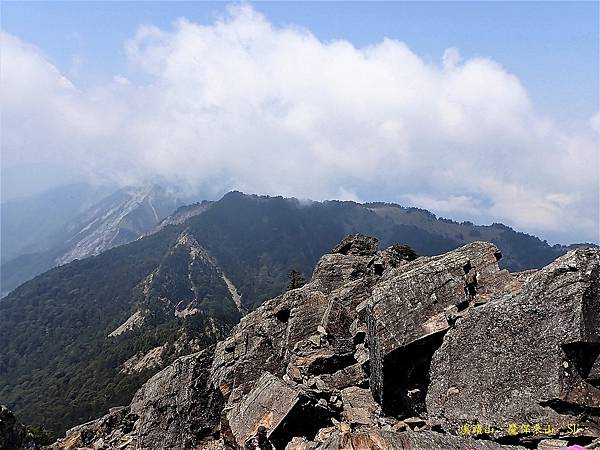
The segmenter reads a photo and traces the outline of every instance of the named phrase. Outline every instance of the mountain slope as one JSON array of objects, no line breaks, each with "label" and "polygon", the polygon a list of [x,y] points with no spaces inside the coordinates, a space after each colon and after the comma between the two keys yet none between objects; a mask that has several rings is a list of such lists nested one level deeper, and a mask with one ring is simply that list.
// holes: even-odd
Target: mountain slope
[{"label": "mountain slope", "polygon": [[385,247],[399,242],[408,245],[421,255],[432,255],[448,251],[470,242],[483,239],[496,243],[503,253],[502,267],[514,271],[542,267],[567,251],[568,247],[550,246],[536,237],[517,232],[501,224],[477,226],[467,222],[460,223],[438,218],[427,211],[390,204],[360,204],[353,202],[333,201],[304,203],[295,199],[246,195],[238,192],[231,192],[200,215],[189,219],[187,223],[192,234],[222,265],[242,294],[242,301],[247,308],[252,308],[279,293],[285,285],[287,272],[294,268],[308,276],[317,259],[347,234],[361,233],[376,236]]},{"label": "mountain slope", "polygon": [[96,255],[107,249],[133,241],[153,228],[179,205],[178,200],[166,192],[163,188],[155,186],[137,188],[127,188],[121,189],[96,203],[44,238],[45,246],[34,251],[4,262],[1,271],[2,290],[3,296],[23,282],[52,267],[89,256]]},{"label": "mountain slope", "polygon": [[1,259],[3,263],[24,254],[37,252],[45,250],[56,244],[52,238],[70,221],[109,194],[108,188],[96,187],[83,183],[78,183],[58,187],[30,197],[3,202],[0,206],[2,212],[1,217]]},{"label": "mountain slope", "polygon": [[[100,255],[55,268],[18,288],[0,303],[0,342],[6,343],[0,355],[0,397],[10,404],[18,404],[25,413],[26,422],[43,424],[57,430],[77,422],[89,420],[98,411],[126,401],[139,385],[153,372],[142,367],[137,371],[121,371],[123,364],[133,356],[163,346],[165,363],[174,355],[202,347],[222,336],[225,324],[233,325],[239,317],[233,301],[225,316],[214,309],[224,308],[223,298],[216,308],[206,308],[223,320],[218,324],[204,314],[178,317],[167,307],[179,300],[177,286],[188,275],[178,269],[189,264],[188,252],[178,244],[180,230],[169,227],[159,234],[108,251]],[[144,327],[130,329],[125,333],[113,333],[137,311],[144,311]],[[193,269],[199,278],[208,278],[215,273],[213,266],[207,267],[197,264]],[[213,292],[229,292],[224,282],[212,287],[209,281],[205,286]],[[176,339],[190,328],[190,335],[177,347]],[[199,330],[205,331],[197,339],[194,333]]]},{"label": "mountain slope", "polygon": [[416,212],[398,212],[395,204],[376,207],[337,201],[307,203],[280,197],[261,197],[232,192],[182,223],[166,226],[155,233],[109,251],[50,270],[17,288],[0,303],[0,342],[7,343],[0,351],[0,397],[28,423],[39,423],[57,432],[101,414],[111,406],[127,403],[137,387],[151,375],[179,355],[200,349],[222,337],[238,320],[242,311],[252,309],[267,299],[275,297],[286,288],[288,272],[295,268],[308,278],[317,260],[347,234],[360,232],[378,237],[383,247],[399,243],[410,245],[420,255],[441,254],[465,243],[453,228],[460,230],[464,239],[476,240],[473,233],[496,232],[500,249],[517,270],[529,267],[530,261],[521,261],[519,255],[531,251],[540,260],[550,261],[567,249],[550,247],[536,238],[519,233],[502,226],[480,227],[441,220],[430,214],[424,215],[429,225],[401,218]]}]

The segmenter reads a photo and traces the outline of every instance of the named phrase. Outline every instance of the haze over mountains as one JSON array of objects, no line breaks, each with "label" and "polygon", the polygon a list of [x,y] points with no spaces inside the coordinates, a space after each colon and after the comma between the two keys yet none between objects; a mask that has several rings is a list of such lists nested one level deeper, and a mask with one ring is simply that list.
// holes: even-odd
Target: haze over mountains
[{"label": "haze over mountains", "polygon": [[159,186],[128,187],[112,192],[106,187],[95,187],[82,183],[58,188],[24,200],[15,200],[2,204],[2,257],[1,280],[3,296],[23,282],[57,265],[94,255],[113,247],[131,242],[150,230],[183,202]]},{"label": "haze over mountains", "polygon": [[[210,202],[190,204],[175,212],[175,208],[183,205],[184,200],[161,186],[153,185],[122,188],[114,192],[106,186],[93,187],[86,182],[58,187],[27,198],[2,203],[2,257],[1,280],[3,296],[22,283],[52,267],[99,253],[112,247],[130,242],[142,236],[156,231],[168,223],[180,223],[208,207]],[[464,236],[465,226],[448,221],[432,221],[426,211],[413,208],[387,208],[385,203],[374,203],[365,205],[382,217],[404,225],[415,226],[456,243],[469,242],[469,237]],[[500,228],[483,233],[499,240]],[[508,260],[507,265],[531,264],[539,265],[535,258],[528,263],[522,259],[520,264]],[[468,230],[475,237],[482,231]],[[531,258],[525,254],[521,258]]]},{"label": "haze over mountains", "polygon": [[[537,238],[513,230],[501,224],[482,226],[439,219],[427,211],[382,203],[362,204],[338,201],[314,202],[231,192],[218,201],[183,206],[161,221],[178,204],[161,189],[144,190],[134,189],[116,192],[82,215],[63,246],[56,246],[48,265],[90,254],[100,253],[56,267],[19,286],[0,302],[0,341],[8,343],[0,358],[0,397],[27,423],[42,424],[58,432],[104,413],[110,407],[128,402],[137,388],[154,373],[177,357],[203,348],[224,337],[244,313],[285,291],[289,271],[298,270],[308,279],[316,261],[346,234],[363,233],[377,237],[383,247],[398,243],[410,245],[419,255],[434,255],[476,240],[494,241],[504,255],[500,263],[513,272],[542,266],[568,251],[566,246],[550,246]],[[81,231],[82,239],[72,239]]]}]

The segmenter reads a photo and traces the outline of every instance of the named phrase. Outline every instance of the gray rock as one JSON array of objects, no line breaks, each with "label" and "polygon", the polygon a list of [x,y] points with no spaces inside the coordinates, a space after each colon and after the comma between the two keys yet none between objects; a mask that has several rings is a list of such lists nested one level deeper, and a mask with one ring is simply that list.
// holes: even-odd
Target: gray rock
[{"label": "gray rock", "polygon": [[269,430],[269,434],[273,434],[284,419],[300,399],[301,392],[299,388],[292,387],[266,371],[244,399],[227,413],[230,428],[237,442],[243,442],[245,438],[256,433],[259,426],[264,426]]},{"label": "gray rock", "polygon": [[339,370],[332,374],[324,374],[319,377],[325,384],[328,389],[332,391],[341,389],[352,386],[360,386],[366,384],[368,381],[368,377],[362,365],[357,363]]},{"label": "gray rock", "polygon": [[223,396],[211,388],[207,383],[213,355],[212,347],[199,353],[181,358],[151,378],[136,394],[129,407],[114,408],[104,417],[69,430],[65,438],[58,441],[52,448],[58,450],[67,450],[83,448],[117,448],[125,450],[176,449],[194,449],[205,441],[212,440],[213,433],[218,429],[223,403]]},{"label": "gray rock", "polygon": [[[482,242],[474,242],[457,250],[438,257],[420,258],[389,271],[375,287],[367,308],[368,338],[371,374],[370,381],[374,396],[390,414],[412,414],[424,412],[423,398],[417,402],[407,397],[407,391],[417,388],[426,392],[428,365],[431,355],[441,342],[441,338],[451,325],[448,320],[446,310],[455,305],[458,311],[468,308],[474,296],[485,302],[501,295],[510,284],[518,284],[507,271],[498,268],[499,251],[494,245]],[[477,271],[477,285],[473,293],[469,292],[465,275],[472,271]]]},{"label": "gray rock", "polygon": [[370,389],[364,389],[354,386],[341,390],[341,394],[343,406],[342,417],[344,421],[352,425],[369,425],[373,426],[377,424],[377,418],[379,414],[380,407],[373,399]]},{"label": "gray rock", "polygon": [[334,247],[330,253],[334,254],[353,255],[371,256],[375,255],[378,249],[378,239],[371,237],[358,234],[346,236],[341,242]]},{"label": "gray rock", "polygon": [[54,450],[69,450],[95,448],[93,449],[116,448],[127,450],[133,450],[137,449],[137,436],[135,428],[138,417],[133,415],[129,414],[129,407],[119,407],[110,409],[108,414],[96,420],[75,427],[67,431],[65,438],[52,445],[50,448]]},{"label": "gray rock", "polygon": [[492,302],[471,311],[445,336],[443,344],[435,353],[431,366],[431,382],[427,396],[427,410],[431,416],[441,420],[445,429],[450,431],[465,423],[478,422],[495,426],[499,436],[508,434],[507,423],[550,424],[556,429],[556,435],[566,431],[569,424],[577,424],[593,436],[599,436],[600,391],[589,380],[590,371],[600,351],[600,250],[580,249],[567,254],[529,278],[521,294]]},{"label": "gray rock", "polygon": [[196,354],[180,358],[146,382],[136,394],[131,402],[130,413],[139,417],[137,424],[137,441],[140,449],[152,449],[156,448],[171,449],[181,449],[194,448],[198,441],[211,438],[213,434],[217,430],[223,405],[223,395],[208,383],[210,370],[213,359],[213,347]]}]

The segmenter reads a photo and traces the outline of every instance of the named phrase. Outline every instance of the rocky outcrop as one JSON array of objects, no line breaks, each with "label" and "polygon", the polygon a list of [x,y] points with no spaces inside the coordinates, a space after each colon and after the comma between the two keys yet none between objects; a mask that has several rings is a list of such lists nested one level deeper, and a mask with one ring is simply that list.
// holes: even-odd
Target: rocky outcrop
[{"label": "rocky outcrop", "polygon": [[495,427],[497,437],[510,435],[506,423],[552,425],[556,435],[568,434],[569,426],[575,424],[586,434],[597,436],[599,432],[600,393],[597,376],[594,370],[600,354],[600,252],[582,249],[568,254],[532,276],[521,293],[513,297],[477,308],[465,317],[447,334],[441,347],[434,355],[431,370],[431,382],[427,398],[427,411],[449,431],[457,428],[464,423],[484,423]]},{"label": "rocky outcrop", "polygon": [[19,423],[12,412],[4,406],[0,405],[0,449],[5,450],[37,450],[38,448],[34,441],[32,436],[28,433],[26,427]]},{"label": "rocky outcrop", "polygon": [[[275,448],[292,450],[375,449],[502,449],[533,448],[559,438],[568,443],[590,443],[599,436],[597,386],[600,378],[599,291],[600,250],[576,249],[539,272],[515,276],[497,267],[501,255],[494,245],[478,241],[441,256],[416,258],[406,247],[396,246],[378,252],[376,239],[357,235],[348,237],[320,260],[308,285],[284,293],[243,317],[229,336],[213,348],[178,360],[151,379],[136,395],[130,406],[113,411],[102,419],[70,431],[54,448],[209,449],[234,449],[261,425],[266,426]],[[555,426],[555,430],[534,434],[534,422]],[[77,435],[81,444],[68,447],[65,442]]]},{"label": "rocky outcrop", "polygon": [[376,398],[388,413],[394,415],[424,413],[424,396],[428,383],[428,364],[434,351],[439,347],[444,334],[458,318],[465,315],[476,304],[482,304],[499,297],[519,283],[506,271],[499,269],[498,262],[500,256],[496,247],[490,243],[475,242],[453,252],[437,257],[420,259],[389,271],[375,287],[367,308],[368,340],[371,364],[371,387]]},{"label": "rocky outcrop", "polygon": [[213,435],[217,433],[223,403],[222,398],[208,383],[214,348],[213,347],[196,354],[180,358],[150,379],[136,394],[128,407],[114,408],[104,417],[69,430],[66,437],[51,448],[67,450],[92,447],[111,449],[115,448],[131,450],[136,449],[181,449],[194,448],[204,441],[213,441]]}]

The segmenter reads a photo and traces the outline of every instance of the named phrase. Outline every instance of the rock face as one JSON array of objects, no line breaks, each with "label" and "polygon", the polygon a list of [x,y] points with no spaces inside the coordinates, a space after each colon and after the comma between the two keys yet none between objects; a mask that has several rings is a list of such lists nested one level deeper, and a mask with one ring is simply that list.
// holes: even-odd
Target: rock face
[{"label": "rock face", "polygon": [[406,264],[389,271],[375,287],[367,308],[368,338],[371,361],[371,387],[376,398],[389,414],[411,414],[424,413],[423,394],[428,388],[428,364],[434,351],[439,347],[444,334],[456,320],[467,312],[469,308],[477,303],[484,303],[502,296],[510,284],[518,284],[507,271],[500,271],[497,262],[500,256],[495,245],[481,242],[475,242],[448,254],[431,258],[423,258],[410,264]]},{"label": "rock face", "polygon": [[570,424],[577,424],[596,436],[599,430],[600,393],[596,368],[600,349],[600,253],[596,250],[578,250],[563,257],[533,276],[520,294],[503,301],[493,302],[476,309],[462,320],[447,334],[441,347],[434,355],[431,371],[431,384],[427,398],[427,410],[431,416],[439,418],[447,430],[455,429],[464,423],[477,422],[494,425],[500,435],[508,435],[507,422],[523,424],[549,424],[566,432]]},{"label": "rock face", "polygon": [[67,437],[53,448],[67,449],[86,448],[153,449],[182,449],[195,448],[202,440],[212,439],[213,434],[217,432],[223,403],[222,397],[207,384],[214,351],[214,346],[196,354],[180,358],[150,379],[137,393],[129,406],[121,408],[114,408],[105,416],[95,421],[73,428],[67,432]]},{"label": "rock face", "polygon": [[[270,439],[276,449],[300,450],[367,449],[493,449],[534,447],[543,440],[563,439],[568,443],[588,444],[598,435],[600,360],[599,282],[600,250],[575,249],[539,272],[515,276],[497,267],[501,255],[494,245],[478,241],[442,256],[417,258],[405,247],[395,246],[379,252],[376,239],[353,234],[320,259],[308,285],[287,292],[243,317],[229,337],[210,349],[179,359],[145,384],[128,407],[116,409],[103,418],[69,431],[53,448],[192,449],[235,449],[261,425],[268,427]],[[551,432],[533,433],[534,422],[555,427]],[[516,433],[508,424],[519,424]]]},{"label": "rock face", "polygon": [[37,447],[33,440],[32,436],[27,433],[26,427],[19,423],[11,411],[4,406],[0,405],[0,449],[5,450],[37,450]]}]

